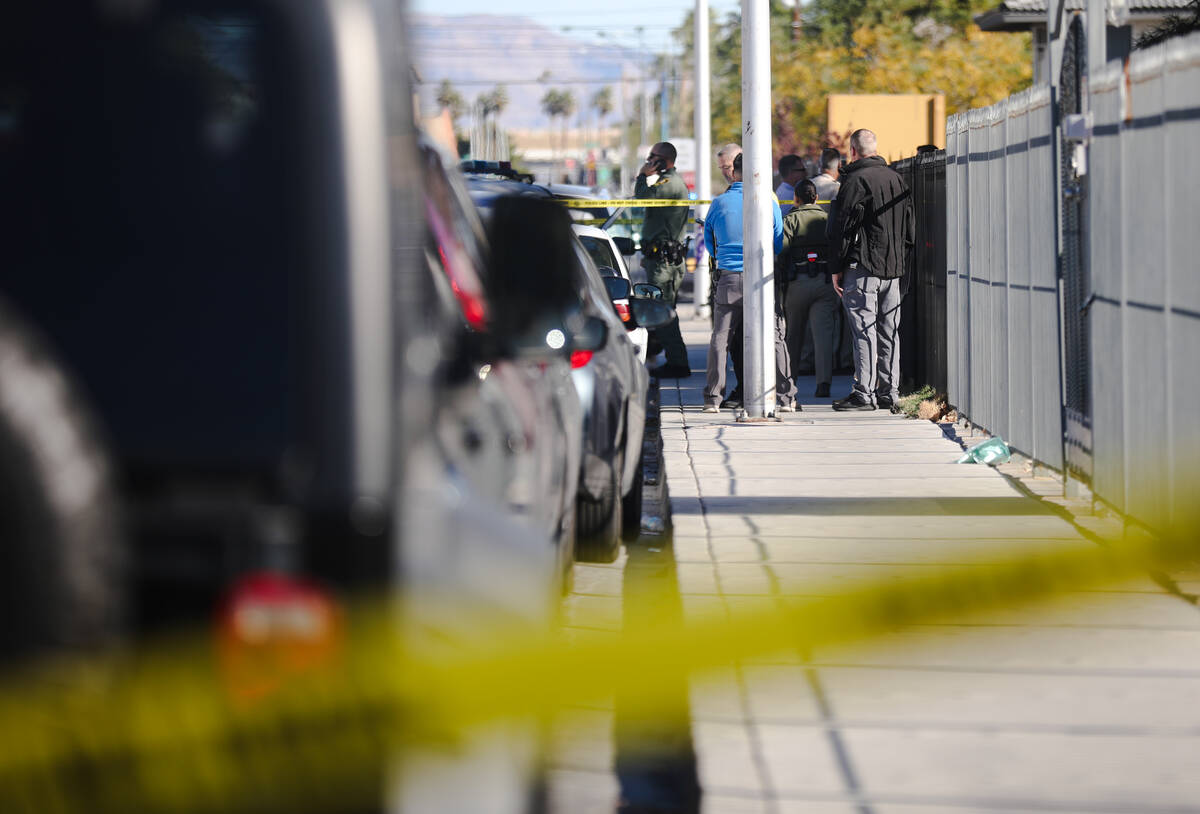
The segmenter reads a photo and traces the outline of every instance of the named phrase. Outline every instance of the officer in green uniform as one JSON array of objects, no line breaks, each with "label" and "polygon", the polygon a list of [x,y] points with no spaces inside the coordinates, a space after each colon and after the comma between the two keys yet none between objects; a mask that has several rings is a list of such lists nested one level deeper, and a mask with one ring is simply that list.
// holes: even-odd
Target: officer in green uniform
[{"label": "officer in green uniform", "polygon": [[783,250],[780,255],[783,275],[788,280],[785,303],[788,346],[793,378],[800,376],[800,357],[806,334],[811,327],[814,366],[816,375],[816,397],[829,397],[834,360],[836,316],[841,303],[831,283],[828,268],[829,251],[826,233],[827,213],[817,202],[817,189],[812,179],[797,183],[795,194],[797,206],[788,213],[783,222]]},{"label": "officer in green uniform", "polygon": [[[641,237],[643,264],[649,282],[662,289],[664,301],[675,308],[677,293],[684,276],[684,253],[682,240],[689,210],[688,206],[646,207]],[[689,195],[686,185],[673,168],[677,152],[670,142],[661,142],[653,146],[636,179],[635,197],[639,199],[666,200],[687,200]],[[667,356],[664,364],[651,370],[651,374],[660,378],[682,378],[692,374],[676,316],[671,323],[655,331],[655,337]],[[659,176],[652,185],[646,180],[653,175]]]}]

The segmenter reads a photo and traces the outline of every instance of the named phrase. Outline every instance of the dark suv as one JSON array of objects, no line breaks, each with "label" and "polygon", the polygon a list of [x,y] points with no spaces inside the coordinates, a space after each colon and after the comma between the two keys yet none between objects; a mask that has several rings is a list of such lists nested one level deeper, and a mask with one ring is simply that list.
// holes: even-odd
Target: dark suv
[{"label": "dark suv", "polygon": [[255,608],[256,635],[300,635],[283,622],[363,593],[402,590],[416,619],[445,605],[419,601],[430,594],[536,621],[550,620],[561,561],[554,538],[570,532],[579,442],[559,435],[578,415],[543,421],[549,398],[538,391],[493,413],[469,405],[554,383],[529,368],[559,370],[558,386],[567,388],[569,353],[603,345],[604,326],[580,324],[552,343],[506,331],[462,283],[471,274],[486,280],[486,252],[447,256],[471,227],[457,222],[462,203],[437,199],[432,188],[445,173],[436,154],[417,142],[402,22],[388,3],[352,0],[248,0],[142,3],[97,1],[17,4],[0,27],[0,219],[5,235],[0,281],[0,614],[0,658],[10,662],[41,652],[87,647],[166,626],[226,623],[237,639],[239,606]]}]

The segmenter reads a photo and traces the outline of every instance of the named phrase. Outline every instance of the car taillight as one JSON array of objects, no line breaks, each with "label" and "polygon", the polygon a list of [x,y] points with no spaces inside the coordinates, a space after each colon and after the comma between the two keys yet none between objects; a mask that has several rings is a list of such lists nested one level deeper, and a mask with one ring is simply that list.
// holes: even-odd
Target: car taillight
[{"label": "car taillight", "polygon": [[245,577],[232,588],[219,616],[217,635],[222,670],[231,693],[242,700],[253,700],[274,692],[290,677],[330,663],[343,638],[341,613],[332,598],[319,588],[303,580],[275,573],[261,573]]},{"label": "car taillight", "polygon": [[614,305],[617,313],[623,322],[629,322],[631,318],[630,306],[626,303],[615,302]]},{"label": "car taillight", "polygon": [[587,350],[578,350],[572,352],[570,358],[570,362],[572,369],[581,368],[587,365],[593,357],[594,352]]}]

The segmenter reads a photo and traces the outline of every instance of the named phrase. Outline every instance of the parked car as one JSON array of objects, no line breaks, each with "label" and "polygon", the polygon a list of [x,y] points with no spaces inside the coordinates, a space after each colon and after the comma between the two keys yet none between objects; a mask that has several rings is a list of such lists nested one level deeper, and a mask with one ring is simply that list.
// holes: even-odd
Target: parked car
[{"label": "parked car", "polygon": [[[611,269],[618,276],[633,284],[628,269],[622,256],[611,236],[599,227],[573,223],[572,227],[576,236],[603,276],[606,269]],[[628,301],[616,302],[618,314],[627,327],[629,337],[637,350],[639,361],[645,363],[647,355],[648,331],[642,326],[629,328],[630,316]]]},{"label": "parked car", "polygon": [[[490,220],[489,233],[496,227],[493,211],[507,199],[496,190],[508,190],[522,198],[531,214],[529,222],[509,223],[506,229],[519,235],[514,245],[523,245],[532,276],[544,281],[544,286],[521,295],[542,297],[548,292],[562,292],[564,286],[575,293],[572,308],[589,317],[603,319],[609,327],[609,341],[602,350],[572,354],[572,375],[583,410],[584,447],[576,509],[576,557],[585,561],[612,561],[619,555],[621,539],[636,539],[641,527],[641,449],[648,375],[594,263],[574,234],[570,215],[549,196],[530,191],[537,185],[468,175],[467,181],[476,203]],[[665,304],[645,298],[630,301],[633,327],[654,327],[668,322],[672,313]],[[642,326],[636,321],[639,313],[646,324]]]},{"label": "parked car", "polygon": [[514,515],[551,540],[561,588],[568,586],[574,560],[576,476],[582,455],[582,411],[573,384],[568,356],[481,353],[477,343],[513,306],[507,302],[507,294],[495,295],[484,259],[488,254],[482,223],[458,172],[447,172],[435,148],[421,145],[422,188],[428,224],[426,261],[433,275],[446,323],[458,326],[445,340],[451,361],[446,368],[438,432],[444,446],[463,464],[461,471],[478,492],[508,507]]},{"label": "parked car", "polygon": [[[0,27],[0,212],[6,236],[0,283],[0,531],[0,661],[94,648],[167,627],[212,628],[228,649],[251,654],[291,644],[322,654],[341,607],[364,593],[401,596],[409,635],[426,632],[444,646],[477,634],[454,609],[486,610],[489,619],[550,626],[557,608],[558,550],[551,539],[577,483],[578,442],[554,436],[582,420],[581,411],[552,416],[545,387],[566,387],[569,354],[602,351],[609,323],[591,318],[563,324],[558,303],[529,295],[520,306],[526,324],[560,324],[552,338],[519,330],[487,288],[496,276],[530,292],[541,286],[500,234],[487,259],[472,248],[473,226],[431,152],[417,144],[402,19],[387,4],[359,0],[231,0],[214,5],[164,0],[148,3],[17,4]],[[532,809],[539,778],[535,732],[519,724],[464,737],[420,764],[427,772],[380,766],[377,810],[518,812]],[[182,750],[177,770],[192,770]]]},{"label": "parked car", "polygon": [[[573,372],[582,397],[590,389],[594,394],[589,411],[585,397],[585,449],[584,472],[577,512],[581,559],[612,561],[619,553],[618,534],[626,543],[636,540],[640,534],[643,490],[643,438],[648,376],[645,365],[620,342],[612,344],[612,364],[602,367],[576,366]],[[587,284],[587,297],[591,305],[603,312],[605,301],[626,300],[630,314],[626,327],[659,328],[674,319],[674,310],[661,301],[661,290],[647,284],[640,284],[640,296],[633,296],[628,280],[621,278],[602,279],[580,246],[578,254]],[[618,413],[624,421],[623,429],[614,420]],[[610,471],[611,481],[603,481]]]}]

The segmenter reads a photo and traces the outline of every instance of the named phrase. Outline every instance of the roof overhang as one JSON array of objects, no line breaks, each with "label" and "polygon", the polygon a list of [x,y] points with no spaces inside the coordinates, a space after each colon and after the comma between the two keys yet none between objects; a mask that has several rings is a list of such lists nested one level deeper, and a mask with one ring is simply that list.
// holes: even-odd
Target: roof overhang
[{"label": "roof overhang", "polygon": [[[1045,27],[1047,18],[1046,9],[1011,9],[1001,5],[975,16],[974,20],[981,30],[993,32],[1009,32],[1030,31]],[[1130,21],[1138,21],[1156,23],[1171,15],[1186,10],[1186,6],[1178,8],[1142,8],[1132,7],[1128,9]],[[1068,7],[1067,11],[1076,12],[1082,9]]]},{"label": "roof overhang", "polygon": [[1027,31],[1046,25],[1047,15],[1045,11],[1040,12],[1032,11],[1011,11],[1000,8],[995,8],[974,17],[976,23],[982,31],[1003,32]]}]

